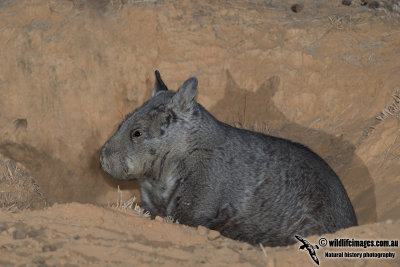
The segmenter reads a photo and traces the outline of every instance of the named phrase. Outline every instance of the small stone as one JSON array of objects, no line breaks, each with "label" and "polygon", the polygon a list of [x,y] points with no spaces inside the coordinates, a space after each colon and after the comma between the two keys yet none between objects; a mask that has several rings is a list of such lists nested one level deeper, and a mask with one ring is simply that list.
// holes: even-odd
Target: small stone
[{"label": "small stone", "polygon": [[37,237],[39,235],[39,231],[33,230],[32,230],[28,232],[27,235],[28,237],[33,238]]},{"label": "small stone", "polygon": [[304,4],[295,4],[291,6],[291,10],[295,13],[297,13],[301,12],[304,6],[302,5]]},{"label": "small stone", "polygon": [[197,231],[200,235],[204,236],[208,234],[209,231],[210,230],[203,226],[199,226],[197,227]]},{"label": "small stone", "polygon": [[163,222],[164,221],[162,217],[158,216],[156,216],[155,219],[156,221]]},{"label": "small stone", "polygon": [[342,0],[342,5],[350,6],[352,4],[352,0]]},{"label": "small stone", "polygon": [[209,240],[214,240],[220,236],[220,233],[219,232],[214,230],[210,230],[207,236]]},{"label": "small stone", "polygon": [[228,242],[224,241],[226,242],[223,242],[220,244],[219,245],[217,248],[217,249],[228,248],[232,248],[232,245]]},{"label": "small stone", "polygon": [[373,1],[368,3],[368,7],[372,9],[376,9],[380,7],[380,3],[377,1]]},{"label": "small stone", "polygon": [[21,228],[16,228],[18,229],[14,230],[12,234],[14,239],[24,239],[26,237],[26,233],[25,229]]},{"label": "small stone", "polygon": [[5,223],[0,223],[0,232],[6,231],[8,229],[8,225]]},{"label": "small stone", "polygon": [[53,245],[51,245],[47,244],[49,245],[45,245],[42,247],[42,251],[44,252],[55,251],[57,250],[57,247]]}]

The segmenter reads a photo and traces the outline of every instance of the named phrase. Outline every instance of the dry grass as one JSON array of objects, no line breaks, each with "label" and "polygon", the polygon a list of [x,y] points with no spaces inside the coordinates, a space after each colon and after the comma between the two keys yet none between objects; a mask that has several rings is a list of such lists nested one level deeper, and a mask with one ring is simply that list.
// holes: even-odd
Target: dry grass
[{"label": "dry grass", "polygon": [[[118,198],[116,202],[112,203],[109,202],[107,206],[109,208],[115,209],[117,210],[127,212],[125,211],[130,211],[139,216],[140,216],[150,220],[151,216],[150,212],[146,211],[142,208],[139,205],[136,201],[136,197],[134,196],[129,199],[130,200],[125,201],[124,198],[123,191],[120,190],[119,185],[118,187]],[[166,223],[175,223],[179,224],[180,223],[171,216],[167,216],[163,218],[156,216],[156,220],[162,221]]]},{"label": "dry grass", "polygon": [[376,116],[376,119],[383,121],[389,117],[394,117],[400,120],[400,89],[398,89],[395,94],[392,95],[393,100],[392,104],[389,105],[384,108],[378,116]]},{"label": "dry grass", "polygon": [[332,15],[328,17],[330,22],[333,27],[339,30],[342,30],[346,27],[351,25],[355,23],[354,22],[352,19],[351,15],[338,16],[336,15]]},{"label": "dry grass", "polygon": [[47,207],[49,204],[46,197],[37,184],[34,178],[26,173],[26,171],[22,170],[22,166],[18,167],[16,163],[0,154],[0,207],[10,212],[14,212],[25,209],[35,209]]},{"label": "dry grass", "polygon": [[260,242],[259,245],[265,257],[267,257],[267,254],[264,247]]},{"label": "dry grass", "polygon": [[141,208],[136,201],[136,197],[134,196],[128,200],[126,201],[124,200],[123,191],[120,190],[119,185],[118,188],[118,198],[116,202],[112,203],[108,203],[107,207],[121,211],[131,211],[135,214],[141,216],[145,218],[150,218],[151,216],[149,212]]}]

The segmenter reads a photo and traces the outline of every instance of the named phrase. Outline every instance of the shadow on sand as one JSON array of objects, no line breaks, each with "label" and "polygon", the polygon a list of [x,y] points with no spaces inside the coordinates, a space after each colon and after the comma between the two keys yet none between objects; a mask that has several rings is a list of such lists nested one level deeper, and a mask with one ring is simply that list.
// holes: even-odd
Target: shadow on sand
[{"label": "shadow on sand", "polygon": [[376,201],[374,191],[375,187],[374,182],[362,160],[355,153],[355,146],[338,137],[319,131],[307,128],[289,121],[285,116],[275,105],[273,101],[273,96],[277,91],[280,84],[280,80],[278,76],[269,77],[255,92],[250,92],[239,87],[235,82],[228,70],[227,72],[227,83],[223,99],[213,106],[209,111],[220,120],[234,126],[288,139],[304,144],[313,150],[323,158],[334,170],[338,175],[347,191],[356,213],[359,225],[363,224],[372,223],[377,221]]}]

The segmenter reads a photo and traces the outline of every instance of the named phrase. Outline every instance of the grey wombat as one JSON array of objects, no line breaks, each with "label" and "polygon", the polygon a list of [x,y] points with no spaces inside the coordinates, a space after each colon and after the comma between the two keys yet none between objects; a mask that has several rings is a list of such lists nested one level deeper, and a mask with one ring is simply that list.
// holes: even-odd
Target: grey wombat
[{"label": "grey wombat", "polygon": [[295,235],[305,236],[333,232],[339,229],[356,225],[357,221],[354,211],[346,192],[338,177],[325,161],[305,146],[283,139],[232,127],[217,120],[198,103],[194,99],[197,88],[197,78],[189,78],[176,93],[168,89],[156,70],[156,81],[152,98],[126,117],[114,135],[106,142],[101,151],[100,161],[105,172],[116,179],[125,180],[137,179],[140,183],[143,205],[154,216],[171,216],[181,223],[192,226],[202,225],[220,231],[222,235],[253,244],[261,243],[268,246],[282,246],[296,242]]}]

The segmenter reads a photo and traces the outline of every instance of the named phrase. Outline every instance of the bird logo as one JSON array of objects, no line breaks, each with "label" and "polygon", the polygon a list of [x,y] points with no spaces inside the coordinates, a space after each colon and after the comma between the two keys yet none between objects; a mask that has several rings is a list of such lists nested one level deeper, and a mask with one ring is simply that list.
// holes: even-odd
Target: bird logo
[{"label": "bird logo", "polygon": [[303,245],[300,246],[299,249],[304,250],[306,249],[309,253],[310,256],[317,265],[319,265],[319,260],[316,254],[316,249],[319,249],[318,245],[313,246],[312,244],[300,236],[299,235],[295,235],[296,239],[298,239]]}]

